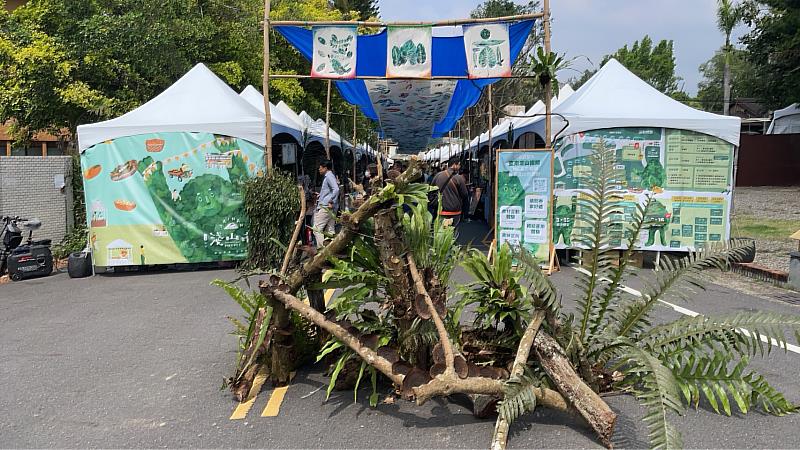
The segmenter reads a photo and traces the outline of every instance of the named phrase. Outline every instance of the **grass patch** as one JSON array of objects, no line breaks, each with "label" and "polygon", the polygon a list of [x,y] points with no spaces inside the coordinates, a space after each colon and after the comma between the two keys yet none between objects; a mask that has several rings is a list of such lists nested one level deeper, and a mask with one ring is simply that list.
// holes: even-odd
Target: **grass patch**
[{"label": "grass patch", "polygon": [[742,215],[732,218],[732,222],[731,229],[733,237],[747,237],[761,239],[781,241],[792,241],[788,237],[800,228],[800,221],[791,220],[762,218],[749,215]]}]

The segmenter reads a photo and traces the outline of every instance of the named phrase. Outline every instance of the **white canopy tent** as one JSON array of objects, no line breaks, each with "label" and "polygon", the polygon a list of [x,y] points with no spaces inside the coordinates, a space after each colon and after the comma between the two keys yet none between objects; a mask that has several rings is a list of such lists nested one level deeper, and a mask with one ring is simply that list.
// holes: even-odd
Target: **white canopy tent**
[{"label": "white canopy tent", "polygon": [[[554,116],[552,120],[552,130],[553,136],[561,130],[560,137],[584,131],[622,127],[659,127],[694,131],[717,137],[734,145],[739,146],[740,126],[741,119],[737,117],[718,115],[694,109],[665,95],[639,78],[614,59],[610,59],[597,73],[572,95],[552,110],[565,117]],[[534,132],[543,137],[545,132],[544,116],[528,119],[517,128],[517,133]]]},{"label": "white canopy tent", "polygon": [[783,134],[800,133],[800,103],[796,103],[783,109],[774,112],[773,119],[767,131],[767,134]]},{"label": "white canopy tent", "polygon": [[[505,138],[513,126],[515,138],[520,136],[519,129],[531,121],[540,118],[534,116],[538,114],[545,114],[546,106],[543,101],[539,100],[536,103],[523,113],[524,117],[513,117],[498,124],[492,129],[492,139],[493,143]],[[568,98],[575,92],[569,84],[560,89],[558,96],[554,97],[552,101],[552,108],[556,107]],[[473,150],[479,147],[479,143],[488,143],[488,130],[470,142],[470,149]]]},{"label": "white canopy tent", "polygon": [[240,138],[261,146],[265,146],[265,126],[263,113],[242,98],[203,64],[198,64],[163,92],[143,105],[117,118],[97,123],[78,126],[77,130],[80,152],[110,139],[156,132],[206,132]]},{"label": "white canopy tent", "polygon": [[[276,135],[280,133],[285,133],[289,134],[299,142],[302,142],[302,129],[280,109],[275,105],[270,102],[270,113],[273,130],[271,134]],[[258,90],[249,84],[239,95],[253,106],[260,110],[264,115],[264,97]]]}]

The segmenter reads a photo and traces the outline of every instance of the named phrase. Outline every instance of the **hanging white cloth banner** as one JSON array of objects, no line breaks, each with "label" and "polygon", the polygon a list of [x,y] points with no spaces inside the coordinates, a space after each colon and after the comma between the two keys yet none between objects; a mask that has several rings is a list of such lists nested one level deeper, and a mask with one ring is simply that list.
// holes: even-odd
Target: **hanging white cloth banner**
[{"label": "hanging white cloth banner", "polygon": [[432,30],[431,26],[416,26],[412,27],[388,27],[387,36],[387,53],[386,78],[431,78],[431,66]]},{"label": "hanging white cloth banner", "polygon": [[502,23],[495,24],[478,24],[463,27],[463,32],[469,79],[511,77],[511,61],[508,24]]},{"label": "hanging white cloth banner", "polygon": [[356,74],[357,40],[357,28],[348,26],[338,27],[332,26],[313,27],[313,55],[311,76],[316,78],[349,79],[355,78]]}]

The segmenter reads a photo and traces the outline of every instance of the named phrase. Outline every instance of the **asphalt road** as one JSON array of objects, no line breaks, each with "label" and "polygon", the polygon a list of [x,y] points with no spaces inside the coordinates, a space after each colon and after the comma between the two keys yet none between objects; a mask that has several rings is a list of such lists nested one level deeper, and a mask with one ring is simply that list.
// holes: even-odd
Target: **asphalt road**
[{"label": "asphalt road", "polygon": [[[437,400],[420,407],[404,401],[369,408],[366,388],[354,403],[352,391],[336,392],[325,402],[325,378],[317,366],[300,371],[290,387],[277,417],[259,417],[272,393],[267,385],[245,420],[228,420],[236,404],[229,393],[220,389],[223,380],[233,369],[236,342],[225,316],[239,314],[238,307],[209,281],[215,278],[232,279],[233,270],[210,271],[107,275],[73,280],[64,274],[0,286],[0,443],[0,447],[261,447],[284,448],[485,448],[490,440],[494,420],[476,421],[464,402]],[[715,415],[702,407],[673,420],[683,433],[687,448],[795,448],[800,446],[800,416],[776,417],[758,413],[728,418]],[[581,448],[598,446],[589,430],[572,419],[543,409],[513,424],[509,448]],[[800,314],[800,306],[745,295],[722,286],[714,286],[683,307],[703,313],[768,310]],[[800,354],[773,352],[766,360],[756,359],[752,364],[793,401],[800,404]],[[639,406],[630,396],[616,396],[606,399],[620,415],[615,439],[618,446],[636,448],[648,446]],[[574,273],[569,268],[552,277],[565,293],[565,308],[573,304],[570,295]],[[665,306],[657,311],[658,321],[680,316]],[[463,282],[466,275],[457,272],[454,282]]]}]

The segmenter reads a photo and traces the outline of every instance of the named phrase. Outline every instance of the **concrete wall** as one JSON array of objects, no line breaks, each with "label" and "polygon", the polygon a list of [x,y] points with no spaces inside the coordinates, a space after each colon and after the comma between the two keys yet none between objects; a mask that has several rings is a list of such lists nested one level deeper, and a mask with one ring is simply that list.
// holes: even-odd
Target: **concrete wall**
[{"label": "concrete wall", "polygon": [[[72,162],[69,156],[40,157],[28,156],[16,156],[14,157],[0,157],[0,215],[20,216],[26,218],[39,218],[43,224],[42,228],[34,233],[34,238],[45,239],[52,239],[54,243],[58,243],[72,226],[72,197],[71,180]],[[65,187],[63,192],[55,186],[54,181],[59,174],[64,177]]]}]

